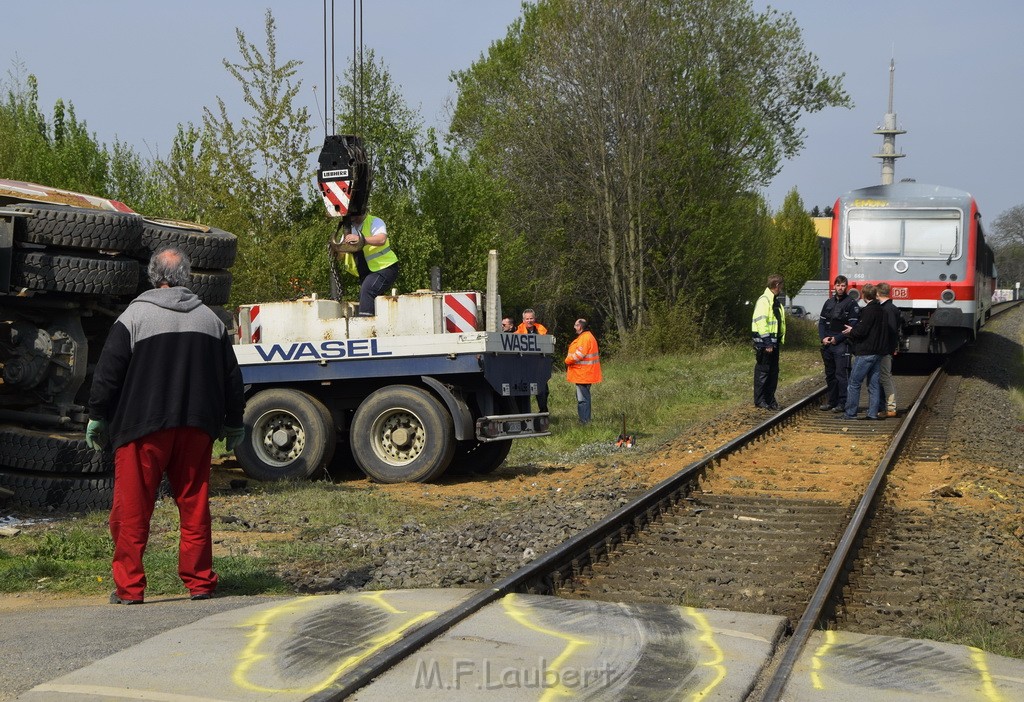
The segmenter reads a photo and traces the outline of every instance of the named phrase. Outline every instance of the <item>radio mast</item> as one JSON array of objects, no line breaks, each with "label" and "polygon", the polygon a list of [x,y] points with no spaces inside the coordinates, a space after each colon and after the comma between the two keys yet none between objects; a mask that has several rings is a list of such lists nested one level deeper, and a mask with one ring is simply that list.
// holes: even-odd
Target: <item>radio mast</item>
[{"label": "radio mast", "polygon": [[897,128],[896,115],[893,108],[893,97],[894,75],[895,68],[894,59],[890,59],[890,66],[888,110],[885,114],[882,126],[873,131],[883,136],[882,151],[872,157],[882,159],[881,174],[881,184],[888,185],[894,183],[895,163],[897,158],[903,158],[905,154],[896,152],[896,136],[907,132]]}]

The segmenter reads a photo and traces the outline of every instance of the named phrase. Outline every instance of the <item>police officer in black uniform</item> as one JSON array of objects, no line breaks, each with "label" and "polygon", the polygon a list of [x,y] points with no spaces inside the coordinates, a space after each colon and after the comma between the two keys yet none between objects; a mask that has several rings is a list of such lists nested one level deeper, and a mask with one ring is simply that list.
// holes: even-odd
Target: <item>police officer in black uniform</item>
[{"label": "police officer in black uniform", "polygon": [[856,327],[860,309],[856,299],[847,294],[848,280],[844,275],[837,275],[833,283],[834,293],[824,304],[818,322],[818,330],[827,387],[826,399],[819,409],[823,411],[843,412],[846,403],[847,387],[851,363],[850,346],[843,332],[844,327]]}]

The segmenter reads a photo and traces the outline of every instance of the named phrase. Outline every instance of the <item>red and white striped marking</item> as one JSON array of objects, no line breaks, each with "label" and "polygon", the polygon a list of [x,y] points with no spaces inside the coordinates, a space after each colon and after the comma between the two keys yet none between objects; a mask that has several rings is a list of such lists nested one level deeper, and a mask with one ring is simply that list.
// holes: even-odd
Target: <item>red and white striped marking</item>
[{"label": "red and white striped marking", "polygon": [[349,181],[340,180],[338,181],[327,181],[321,183],[321,190],[325,206],[331,216],[339,217],[348,214],[350,199],[350,185]]},{"label": "red and white striped marking", "polygon": [[479,292],[467,292],[465,293],[446,293],[443,297],[443,311],[445,319],[446,332],[459,333],[477,331],[478,326]]},{"label": "red and white striped marking", "polygon": [[250,343],[260,343],[261,339],[261,321],[259,315],[260,309],[259,305],[254,305],[249,308],[250,336]]}]

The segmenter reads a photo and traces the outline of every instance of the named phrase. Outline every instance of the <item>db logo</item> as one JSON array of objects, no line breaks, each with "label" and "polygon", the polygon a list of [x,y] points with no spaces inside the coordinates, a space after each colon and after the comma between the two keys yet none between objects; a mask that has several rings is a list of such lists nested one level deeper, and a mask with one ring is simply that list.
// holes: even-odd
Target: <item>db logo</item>
[{"label": "db logo", "polygon": [[909,289],[905,287],[901,287],[897,288],[891,288],[891,297],[894,299],[905,299],[909,298]]}]

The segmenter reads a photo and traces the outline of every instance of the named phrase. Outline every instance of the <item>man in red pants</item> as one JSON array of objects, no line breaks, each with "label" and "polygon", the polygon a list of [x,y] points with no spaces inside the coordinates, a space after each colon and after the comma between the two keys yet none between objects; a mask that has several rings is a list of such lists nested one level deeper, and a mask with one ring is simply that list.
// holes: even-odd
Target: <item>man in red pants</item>
[{"label": "man in red pants", "polygon": [[180,515],[179,575],[193,599],[209,599],[216,589],[218,578],[212,567],[211,523],[208,498],[212,445],[216,437],[223,436],[230,451],[243,439],[244,398],[241,374],[223,322],[187,288],[191,274],[189,259],[180,251],[169,247],[152,255],[147,273],[154,288],[139,295],[113,325],[96,366],[90,398],[86,442],[93,449],[113,448],[115,469],[114,494],[109,523],[114,543],[112,604],[143,604],[146,581],[143,560],[159,483],[165,471]]}]

